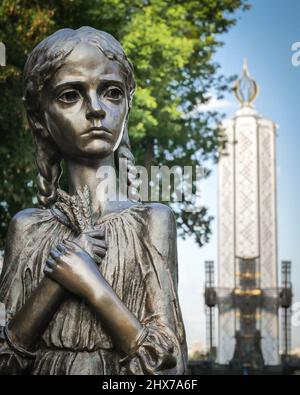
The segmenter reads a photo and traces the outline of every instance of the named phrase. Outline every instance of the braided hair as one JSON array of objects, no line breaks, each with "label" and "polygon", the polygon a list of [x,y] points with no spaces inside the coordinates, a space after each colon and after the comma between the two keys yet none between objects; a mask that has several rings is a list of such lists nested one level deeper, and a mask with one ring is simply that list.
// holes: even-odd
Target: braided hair
[{"label": "braided hair", "polygon": [[[57,201],[57,191],[62,173],[61,162],[62,158],[59,149],[47,131],[43,128],[43,109],[41,95],[46,84],[54,75],[57,70],[62,67],[66,58],[80,42],[87,42],[95,46],[109,59],[118,62],[125,81],[127,97],[130,110],[135,87],[133,68],[132,64],[126,56],[119,42],[108,33],[89,27],[82,27],[76,30],[70,29],[62,29],[49,36],[37,45],[29,55],[24,69],[23,82],[23,99],[35,143],[36,153],[36,163],[39,172],[37,178],[38,200],[42,207],[47,208]],[[120,159],[126,159],[128,166],[128,189],[130,198],[135,199],[138,195],[134,157],[131,150],[126,122],[120,145],[115,153],[115,160],[117,169]]]}]

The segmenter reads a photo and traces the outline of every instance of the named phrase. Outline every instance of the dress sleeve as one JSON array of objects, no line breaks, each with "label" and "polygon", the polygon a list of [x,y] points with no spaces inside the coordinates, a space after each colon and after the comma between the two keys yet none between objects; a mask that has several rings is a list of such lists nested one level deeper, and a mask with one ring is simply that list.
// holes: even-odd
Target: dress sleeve
[{"label": "dress sleeve", "polygon": [[[0,375],[16,375],[24,373],[31,367],[32,363],[32,358],[16,353],[12,346],[11,346],[6,338],[5,333],[5,326],[0,326]],[[2,304],[0,304],[2,318],[2,322],[3,324],[3,317],[5,322],[5,306]]]},{"label": "dress sleeve", "polygon": [[7,340],[4,334],[4,327],[8,321],[12,319],[14,315],[21,307],[26,296],[26,292],[24,288],[24,281],[22,273],[25,265],[21,257],[24,247],[20,233],[22,226],[20,219],[20,215],[16,215],[11,221],[9,227],[6,240],[6,245],[2,270],[0,278],[0,303],[2,320],[0,328],[0,375],[13,374],[23,374],[30,366],[33,360],[22,356],[13,349]]},{"label": "dress sleeve", "polygon": [[[155,236],[150,236],[149,240],[143,239],[143,257],[148,268],[144,281],[145,287],[145,295],[140,312],[139,317],[144,329],[141,340],[134,351],[127,356],[122,362],[127,364],[127,370],[129,374],[139,375],[143,374],[150,375],[181,375],[187,373],[187,350],[184,326],[178,299],[177,286],[178,277],[177,264],[176,224],[172,212],[159,213],[158,220],[160,224],[153,223],[154,231],[149,233]],[[160,236],[156,230],[163,221],[165,228],[161,228]]]},{"label": "dress sleeve", "polygon": [[22,357],[15,353],[8,345],[6,341],[2,339],[0,342],[0,375],[19,375],[24,373],[29,370],[32,364],[32,360],[24,357]]},{"label": "dress sleeve", "polygon": [[127,373],[135,375],[177,375],[184,374],[186,370],[185,362],[181,346],[179,343],[178,339],[172,330],[163,324],[159,322],[159,319],[154,318],[143,324],[145,333],[146,334],[142,342],[134,352],[120,361],[122,365],[127,364]]}]

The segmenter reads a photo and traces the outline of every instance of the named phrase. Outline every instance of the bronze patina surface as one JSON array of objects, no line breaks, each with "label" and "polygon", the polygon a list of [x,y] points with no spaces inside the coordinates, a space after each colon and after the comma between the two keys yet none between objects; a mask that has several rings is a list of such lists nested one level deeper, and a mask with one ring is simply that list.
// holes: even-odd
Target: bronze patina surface
[{"label": "bronze patina surface", "polygon": [[[0,369],[1,374],[185,374],[187,360],[185,334],[177,294],[176,222],[172,211],[166,205],[145,203],[118,196],[117,199],[110,195],[99,177],[99,171],[108,166],[117,170],[119,158],[128,160],[128,188],[133,197],[136,192],[136,181],[132,173],[134,158],[130,147],[127,126],[128,117],[135,86],[132,66],[119,43],[110,34],[87,27],[76,30],[62,29],[42,41],[29,55],[24,72],[24,102],[36,149],[38,199],[41,207],[25,209],[14,216],[9,227],[0,284],[0,302],[5,305],[7,323],[1,332]],[[64,160],[68,182],[68,191],[63,191],[59,184]]]}]

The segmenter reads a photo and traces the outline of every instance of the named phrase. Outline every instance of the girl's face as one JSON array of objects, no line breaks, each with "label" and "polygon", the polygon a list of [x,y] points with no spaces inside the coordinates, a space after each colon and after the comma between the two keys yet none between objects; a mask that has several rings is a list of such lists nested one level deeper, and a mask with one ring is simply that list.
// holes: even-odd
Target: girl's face
[{"label": "girl's face", "polygon": [[44,104],[44,121],[47,129],[63,155],[68,158],[102,158],[111,154],[120,140],[128,110],[128,104],[126,94],[126,86],[118,63],[107,58],[98,48],[86,43],[80,43],[65,60],[64,64],[56,73],[44,90],[42,100]]}]

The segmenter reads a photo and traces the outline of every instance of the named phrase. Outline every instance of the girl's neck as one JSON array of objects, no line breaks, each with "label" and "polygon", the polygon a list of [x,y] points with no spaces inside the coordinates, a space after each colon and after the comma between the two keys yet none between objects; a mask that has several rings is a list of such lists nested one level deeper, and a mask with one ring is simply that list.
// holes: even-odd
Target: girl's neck
[{"label": "girl's neck", "polygon": [[114,189],[107,186],[115,186],[116,182],[116,176],[114,160],[114,154],[112,154],[102,159],[92,160],[87,160],[83,159],[79,161],[70,159],[66,160],[66,164],[69,187],[69,194],[74,195],[78,190],[82,190],[85,185],[87,185],[90,191],[91,206],[92,212],[94,217],[98,217],[100,213],[104,212],[108,202],[117,199],[112,193]]}]

